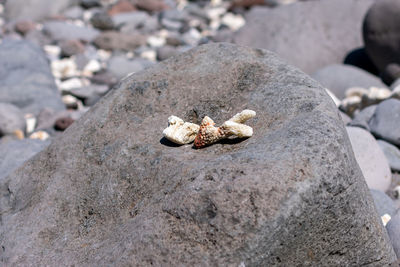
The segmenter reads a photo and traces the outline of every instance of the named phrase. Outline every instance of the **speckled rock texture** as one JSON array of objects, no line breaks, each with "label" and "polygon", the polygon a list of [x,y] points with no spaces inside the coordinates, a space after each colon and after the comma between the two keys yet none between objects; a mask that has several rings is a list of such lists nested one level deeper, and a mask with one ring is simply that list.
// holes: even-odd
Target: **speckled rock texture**
[{"label": "speckled rock texture", "polygon": [[[333,102],[320,85],[295,68],[287,65],[270,52],[221,43],[201,46],[122,80],[118,85],[48,147],[1,183],[1,200],[0,257],[2,265],[50,265],[215,266],[221,265],[244,266],[363,266],[383,266],[395,260],[395,256],[354,156],[340,116]],[[220,143],[198,150],[189,145],[177,146],[165,141],[161,136],[169,115],[174,114],[187,121],[198,123],[207,114],[218,124],[244,109],[254,109],[258,115],[247,123],[255,130],[250,139]]]}]

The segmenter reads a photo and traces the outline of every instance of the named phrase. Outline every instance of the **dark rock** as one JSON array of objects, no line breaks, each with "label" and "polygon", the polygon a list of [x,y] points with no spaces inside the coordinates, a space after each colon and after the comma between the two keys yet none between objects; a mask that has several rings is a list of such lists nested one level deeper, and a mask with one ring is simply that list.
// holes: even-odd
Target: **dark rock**
[{"label": "dark rock", "polygon": [[[235,43],[259,48],[263,48],[271,50],[281,56],[307,73],[311,73],[329,64],[342,63],[344,58],[350,51],[362,46],[361,36],[357,33],[361,31],[362,21],[367,10],[375,0],[337,0],[335,1],[313,1],[299,2],[285,6],[279,6],[273,9],[265,7],[254,7],[246,14],[246,25],[239,30],[234,39]],[[308,14],[306,20],[304,14]]]},{"label": "dark rock", "polygon": [[0,46],[0,102],[12,103],[21,109],[23,113],[32,113],[36,115],[45,107],[49,107],[58,110],[64,110],[64,106],[50,70],[49,64],[43,51],[31,43],[24,41],[18,41],[4,40]]},{"label": "dark rock", "polygon": [[358,127],[362,128],[368,131],[370,131],[369,124],[369,122],[373,115],[376,109],[377,105],[372,105],[363,109],[355,115],[353,120],[349,123],[349,126]]},{"label": "dark rock", "polygon": [[107,13],[99,12],[92,16],[91,21],[90,19],[92,26],[101,30],[110,30],[114,29],[114,23],[112,19]]},{"label": "dark rock", "polygon": [[125,0],[120,0],[108,10],[108,14],[112,16],[117,14],[129,12],[135,11],[137,10],[129,1]]},{"label": "dark rock", "polygon": [[379,75],[379,71],[378,70],[368,55],[365,50],[365,48],[359,48],[352,51],[348,54],[346,56],[343,63],[347,65],[352,65],[356,67],[360,68],[374,75]]},{"label": "dark rock", "polygon": [[67,129],[74,121],[72,118],[68,117],[63,117],[65,118],[60,118],[56,120],[54,127],[56,130],[63,131]]},{"label": "dark rock", "polygon": [[400,78],[400,65],[396,63],[392,63],[387,65],[381,74],[382,81],[388,85],[390,85],[396,80],[399,78]]},{"label": "dark rock", "polygon": [[233,42],[233,36],[234,36],[233,32],[229,29],[225,29],[218,31],[216,35],[212,37],[211,38],[212,41],[217,42]]},{"label": "dark rock", "polygon": [[399,259],[400,257],[400,210],[398,210],[394,216],[391,219],[386,226],[387,231],[392,243],[392,245],[396,254]]},{"label": "dark rock", "polygon": [[346,127],[347,133],[350,139],[353,151],[356,158],[358,164],[362,172],[366,182],[369,188],[385,192],[388,190],[391,184],[391,174],[390,167],[386,158],[383,152],[374,137],[367,131],[361,128],[357,127]]},{"label": "dark rock", "polygon": [[108,50],[116,50],[133,51],[138,47],[145,44],[147,40],[145,36],[140,34],[127,34],[111,31],[105,32],[100,34],[93,42],[98,48]]},{"label": "dark rock", "polygon": [[118,79],[120,79],[131,73],[139,72],[140,71],[154,64],[154,63],[148,60],[140,58],[130,59],[128,59],[124,56],[114,56],[109,60],[108,65],[108,70]]},{"label": "dark rock", "polygon": [[163,0],[131,0],[135,6],[136,7],[139,9],[144,10],[150,12],[159,12],[164,10],[168,8],[168,7],[164,2]]},{"label": "dark rock", "polygon": [[397,145],[400,145],[400,115],[400,100],[394,99],[389,99],[380,103],[377,107],[373,116],[369,122],[369,126],[371,131],[377,138],[386,140],[390,143]]},{"label": "dark rock", "polygon": [[170,33],[168,37],[166,39],[166,44],[172,46],[180,46],[185,44],[180,34],[174,33]]},{"label": "dark rock", "polygon": [[381,0],[376,2],[369,10],[365,18],[363,26],[363,36],[366,50],[368,54],[380,71],[383,71],[388,64],[393,63],[400,64],[400,18],[398,15],[400,12],[400,1],[396,0]]},{"label": "dark rock", "polygon": [[176,55],[179,54],[179,50],[176,48],[172,46],[163,46],[157,49],[157,59],[160,61],[162,61],[168,58]]},{"label": "dark rock", "polygon": [[56,0],[58,1],[50,0],[11,0],[5,2],[5,17],[9,20],[14,21],[23,19],[24,20],[31,20],[38,21],[59,14],[64,9],[71,5],[76,0]]},{"label": "dark rock", "polygon": [[[77,122],[72,125],[45,150],[0,183],[2,263],[6,265],[56,265],[61,262],[70,265],[138,265],[194,266],[201,265],[289,266],[308,265],[322,266],[367,265],[384,266],[394,261],[395,256],[353,154],[337,109],[322,87],[298,70],[285,64],[272,53],[226,44],[202,46],[125,79]],[[253,108],[258,114],[249,124],[255,129],[254,136],[246,140],[217,144],[198,151],[187,146],[170,146],[161,140],[161,133],[169,115],[176,114],[187,120],[198,122],[205,113],[220,123],[244,108]]]},{"label": "dark rock", "polygon": [[310,75],[311,77],[320,82],[324,86],[329,89],[332,93],[340,99],[344,99],[346,90],[352,87],[357,87],[368,88],[372,86],[382,88],[387,88],[387,86],[381,82],[379,78],[361,69],[349,65],[335,64],[324,67]]},{"label": "dark rock", "polygon": [[11,104],[5,103],[0,103],[0,136],[13,134],[15,131],[20,130],[20,131],[25,132],[26,122],[24,116],[24,115],[19,108]]},{"label": "dark rock", "polygon": [[36,28],[36,24],[35,23],[31,21],[23,20],[24,21],[20,21],[15,24],[15,30],[19,33],[23,35],[25,35],[29,32],[35,29]]},{"label": "dark rock", "polygon": [[396,211],[396,207],[394,202],[393,201],[388,195],[381,191],[371,189],[370,191],[373,198],[376,209],[380,217],[386,214],[392,216],[394,215]]},{"label": "dark rock", "polygon": [[107,71],[103,71],[96,73],[90,78],[91,82],[95,84],[106,85],[111,88],[112,87],[118,82],[118,80],[114,75]]},{"label": "dark rock", "polygon": [[92,106],[96,104],[102,97],[101,95],[92,95],[90,96],[83,101],[84,105],[90,107],[88,106]]},{"label": "dark rock", "polygon": [[395,146],[389,143],[382,140],[377,140],[378,143],[385,155],[387,159],[391,169],[394,171],[400,172],[400,150]]},{"label": "dark rock", "polygon": [[88,9],[96,7],[100,7],[102,6],[101,4],[101,0],[80,0],[80,5],[85,8]]},{"label": "dark rock", "polygon": [[81,40],[87,42],[91,42],[99,35],[99,31],[93,28],[79,26],[65,22],[59,21],[49,21],[44,23],[43,28],[44,33],[49,36],[52,40],[56,41],[67,40]]},{"label": "dark rock", "polygon": [[8,175],[14,171],[24,163],[32,157],[38,153],[50,144],[50,141],[45,141],[29,139],[25,139],[21,140],[10,141],[5,143],[0,143],[0,182]]},{"label": "dark rock", "polygon": [[80,40],[66,40],[60,42],[61,54],[62,56],[69,57],[73,55],[75,55],[83,53],[85,51],[85,47]]}]

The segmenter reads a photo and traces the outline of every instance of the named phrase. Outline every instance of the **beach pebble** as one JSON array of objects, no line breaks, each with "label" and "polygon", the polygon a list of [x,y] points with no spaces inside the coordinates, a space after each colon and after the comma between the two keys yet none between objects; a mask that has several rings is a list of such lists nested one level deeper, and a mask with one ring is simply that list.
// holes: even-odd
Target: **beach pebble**
[{"label": "beach pebble", "polygon": [[347,132],[350,139],[351,143],[357,162],[360,167],[363,174],[366,182],[369,188],[377,190],[384,192],[388,190],[391,183],[391,172],[390,167],[387,160],[385,156],[374,137],[367,131],[361,128],[355,127],[346,127]]},{"label": "beach pebble", "polygon": [[395,145],[400,145],[400,100],[394,99],[389,99],[380,103],[377,107],[375,111],[373,116],[369,122],[369,126],[372,132],[376,137],[387,141]]},{"label": "beach pebble", "polygon": [[395,171],[399,172],[400,170],[400,150],[395,146],[383,140],[377,140],[378,143],[385,155],[392,170],[393,171]]},{"label": "beach pebble", "polygon": [[26,125],[26,121],[25,120],[24,115],[20,109],[16,106],[8,103],[0,103],[0,136],[13,134],[18,130],[24,132],[25,132]]}]

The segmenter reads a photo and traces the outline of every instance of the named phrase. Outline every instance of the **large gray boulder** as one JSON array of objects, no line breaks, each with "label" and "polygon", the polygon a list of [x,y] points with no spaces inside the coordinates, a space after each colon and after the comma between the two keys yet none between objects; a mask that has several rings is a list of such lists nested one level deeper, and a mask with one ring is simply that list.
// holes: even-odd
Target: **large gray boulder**
[{"label": "large gray boulder", "polygon": [[307,73],[311,73],[326,65],[343,62],[347,54],[353,50],[363,45],[361,33],[363,18],[369,7],[373,4],[375,0],[323,0],[317,1],[298,2],[290,5],[280,6],[272,9],[267,7],[256,7],[246,14],[246,24],[234,37],[234,43],[260,48],[269,49]]},{"label": "large gray boulder", "polygon": [[20,108],[25,113],[32,113],[37,115],[43,108],[48,107],[57,110],[64,110],[65,108],[58,91],[50,69],[49,63],[43,51],[38,47],[29,42],[25,41],[3,40],[0,46],[0,102],[10,103]]},{"label": "large gray boulder", "polygon": [[10,0],[5,2],[5,15],[8,20],[27,20],[25,19],[34,20],[42,20],[50,16],[59,15],[61,11],[65,9],[72,4],[79,2],[76,0],[14,0]]},{"label": "large gray boulder", "polygon": [[[45,150],[0,183],[1,216],[0,241],[2,248],[1,260],[4,265],[60,265],[205,266],[231,265],[236,266],[294,266],[303,265],[326,266],[362,265],[381,266],[394,261],[395,257],[353,153],[340,116],[334,104],[321,86],[297,69],[287,65],[270,52],[221,43],[201,46],[125,79],[78,121],[73,124]],[[245,108],[255,109],[257,116],[247,123],[254,128],[254,136],[246,140],[225,142],[195,150],[191,145],[175,146],[161,138],[168,117],[173,114],[198,123],[205,114],[211,116],[218,124]]]}]

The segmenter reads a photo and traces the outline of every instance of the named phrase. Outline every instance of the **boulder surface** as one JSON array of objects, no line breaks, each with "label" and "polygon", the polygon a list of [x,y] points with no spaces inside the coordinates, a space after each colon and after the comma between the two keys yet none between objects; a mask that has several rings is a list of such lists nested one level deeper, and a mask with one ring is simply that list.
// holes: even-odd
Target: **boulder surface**
[{"label": "boulder surface", "polygon": [[320,1],[302,1],[289,5],[279,6],[273,9],[266,7],[254,7],[246,16],[246,24],[234,37],[234,43],[258,48],[269,49],[304,71],[308,73],[312,73],[320,68],[330,64],[343,62],[347,54],[363,45],[361,33],[363,18],[369,7],[373,4],[375,0],[324,0]]},{"label": "boulder surface", "polygon": [[[111,91],[49,146],[0,183],[0,210],[2,226],[0,230],[1,262],[5,265],[76,265],[193,266],[200,265],[291,266],[304,265],[325,266],[358,265],[383,266],[395,260],[395,255],[377,214],[366,184],[354,156],[340,116],[334,104],[322,87],[303,73],[283,62],[270,52],[221,43],[201,46],[124,79]],[[254,136],[245,140],[230,140],[201,149],[193,149],[191,145],[175,146],[161,138],[169,116],[175,115],[197,124],[207,114],[219,124],[245,108],[256,110],[257,116],[246,123],[254,129]]]}]

